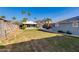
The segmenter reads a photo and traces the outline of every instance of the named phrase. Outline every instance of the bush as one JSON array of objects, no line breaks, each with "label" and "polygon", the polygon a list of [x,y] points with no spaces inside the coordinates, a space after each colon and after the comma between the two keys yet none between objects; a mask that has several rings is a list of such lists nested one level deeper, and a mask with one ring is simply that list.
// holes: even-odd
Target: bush
[{"label": "bush", "polygon": [[52,26],[48,26],[46,23],[45,25],[44,23],[43,28],[48,29],[52,28],[50,27]]},{"label": "bush", "polygon": [[24,25],[22,25],[21,29],[25,30],[26,28],[26,26]]},{"label": "bush", "polygon": [[61,30],[58,30],[59,34],[60,33],[72,34],[70,31],[65,32]]},{"label": "bush", "polygon": [[64,31],[60,30],[57,31],[60,33],[66,33]]},{"label": "bush", "polygon": [[66,34],[73,34],[69,31],[67,31]]}]

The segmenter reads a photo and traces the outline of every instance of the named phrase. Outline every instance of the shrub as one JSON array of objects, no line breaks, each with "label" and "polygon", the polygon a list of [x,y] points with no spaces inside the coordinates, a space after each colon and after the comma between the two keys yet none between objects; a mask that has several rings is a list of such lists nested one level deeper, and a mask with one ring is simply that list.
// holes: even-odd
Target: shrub
[{"label": "shrub", "polygon": [[73,34],[69,31],[67,31],[66,34]]},{"label": "shrub", "polygon": [[26,28],[26,26],[24,25],[22,25],[21,29],[25,30]]},{"label": "shrub", "polygon": [[60,30],[57,31],[60,33],[66,33],[64,31]]},{"label": "shrub", "polygon": [[46,23],[45,25],[44,23],[43,28],[48,29],[52,28],[50,27],[52,26],[48,26]]}]

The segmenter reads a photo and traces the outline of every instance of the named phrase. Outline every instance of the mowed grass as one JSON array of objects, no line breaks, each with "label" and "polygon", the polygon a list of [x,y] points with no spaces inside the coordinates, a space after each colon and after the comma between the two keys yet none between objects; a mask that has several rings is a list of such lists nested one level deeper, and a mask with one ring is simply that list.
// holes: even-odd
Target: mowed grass
[{"label": "mowed grass", "polygon": [[47,40],[50,44],[51,45],[54,47],[54,50],[51,51],[57,51],[62,52],[60,51],[65,52],[79,52],[79,38],[75,37],[67,36],[59,36],[55,37],[53,39],[53,37]]},{"label": "mowed grass", "polygon": [[31,30],[25,30],[24,33],[25,36],[30,39],[39,39],[51,37],[58,36],[64,36],[61,34],[51,33],[38,30],[39,29],[33,29]]},{"label": "mowed grass", "polygon": [[6,45],[16,43],[27,41],[29,41],[33,39],[37,39],[35,40],[44,38],[48,37],[61,36],[63,35],[61,34],[57,34],[53,33],[55,34],[51,33],[40,31],[36,29],[31,29],[33,30],[22,30],[18,35],[11,39],[2,40],[4,39],[0,40],[0,42],[1,44]]},{"label": "mowed grass", "polygon": [[51,52],[49,51],[56,52],[66,52],[64,51],[68,52],[72,52],[70,51],[74,52],[79,51],[79,38],[77,37],[66,36],[62,34],[52,33],[40,31],[36,29],[34,30],[24,30],[18,35],[13,39],[1,40],[0,43],[6,46],[8,45],[9,46],[10,44],[10,51],[24,51],[28,52],[29,51],[44,51]]}]

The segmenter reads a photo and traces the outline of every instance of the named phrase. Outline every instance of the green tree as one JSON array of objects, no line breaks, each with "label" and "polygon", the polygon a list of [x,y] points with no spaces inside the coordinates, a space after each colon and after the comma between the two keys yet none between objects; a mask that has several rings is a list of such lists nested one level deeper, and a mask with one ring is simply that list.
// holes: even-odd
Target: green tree
[{"label": "green tree", "polygon": [[[27,22],[28,18],[23,18],[21,22],[24,23],[22,22]],[[25,30],[27,26],[24,24],[24,26],[23,24],[21,28],[24,30]]]},{"label": "green tree", "polygon": [[26,12],[23,8],[23,10],[21,12],[23,16],[24,19],[26,17],[24,15],[26,14],[29,16],[31,15],[30,11],[28,9],[27,13]]},{"label": "green tree", "polygon": [[23,17],[22,22],[26,22],[28,19],[29,18],[24,18]]},{"label": "green tree", "polygon": [[[22,13],[23,17],[21,22],[24,23],[22,22],[27,22],[28,18],[27,18],[23,15],[27,14],[29,17],[31,14],[29,10],[26,14],[26,11],[23,9],[21,13]],[[27,26],[26,25],[22,25],[22,29],[26,29]]]},{"label": "green tree", "polygon": [[43,19],[44,25],[43,27],[45,28],[46,26],[47,29],[51,28],[52,19],[48,18],[45,18]]},{"label": "green tree", "polygon": [[21,12],[23,16],[26,14],[26,11],[23,9]]},{"label": "green tree", "polygon": [[31,14],[29,10],[27,14],[29,17]]}]

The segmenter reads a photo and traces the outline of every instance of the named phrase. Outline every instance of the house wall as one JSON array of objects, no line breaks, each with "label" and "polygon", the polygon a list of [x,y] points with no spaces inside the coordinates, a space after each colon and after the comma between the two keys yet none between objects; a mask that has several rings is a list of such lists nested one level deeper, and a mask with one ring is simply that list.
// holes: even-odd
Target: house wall
[{"label": "house wall", "polygon": [[[69,31],[73,34],[75,35],[79,35],[79,27],[72,27],[72,23],[67,23],[69,24],[59,24],[59,26],[58,27],[54,26],[52,27],[52,31],[57,32],[59,30],[61,30],[65,32]],[[78,24],[79,26],[79,23]]]}]

